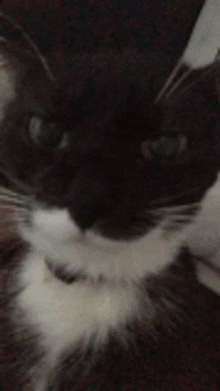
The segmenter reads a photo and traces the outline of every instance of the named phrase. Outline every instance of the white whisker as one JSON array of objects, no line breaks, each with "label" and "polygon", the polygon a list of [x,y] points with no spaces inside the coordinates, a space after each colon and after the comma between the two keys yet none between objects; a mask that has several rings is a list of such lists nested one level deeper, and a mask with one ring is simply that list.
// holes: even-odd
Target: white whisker
[{"label": "white whisker", "polygon": [[178,88],[189,75],[192,71],[191,69],[190,69],[186,71],[174,84],[172,88],[170,88],[169,92],[168,90],[165,96],[165,99],[168,99]]},{"label": "white whisker", "polygon": [[0,194],[0,200],[8,201],[14,203],[24,204],[28,201],[27,200],[23,199],[21,199],[19,197],[4,195]]},{"label": "white whisker", "polygon": [[12,190],[2,186],[0,186],[0,193],[2,193],[10,195],[15,195],[15,196],[17,195],[21,197],[27,197],[24,195],[22,195]]},{"label": "white whisker", "polygon": [[[172,93],[176,91],[175,95],[175,99],[180,96],[180,97],[189,90],[193,88],[196,84],[197,86],[199,82],[207,76],[219,70],[219,64],[214,64],[214,66],[210,68],[210,67],[206,70],[202,71],[204,72],[192,81],[190,82],[184,87],[181,90],[177,91],[178,88],[181,84],[183,80],[183,79],[178,82],[180,83],[176,83],[174,87],[170,90],[166,97],[168,99]],[[187,74],[186,76],[188,76]]]},{"label": "white whisker", "polygon": [[167,79],[164,85],[158,94],[155,100],[156,105],[163,97],[168,91],[168,89],[172,84],[177,75],[180,71],[183,66],[182,58],[180,58],[176,65]]},{"label": "white whisker", "polygon": [[187,204],[175,206],[167,207],[161,207],[150,211],[150,213],[154,215],[161,214],[175,214],[179,212],[191,212],[195,210],[199,207],[200,203],[194,203],[190,205]]},{"label": "white whisker", "polygon": [[31,195],[27,195],[21,194],[11,190],[4,187],[0,187],[0,197],[6,197],[8,199],[17,200],[26,202],[26,201],[31,199],[34,197]]}]

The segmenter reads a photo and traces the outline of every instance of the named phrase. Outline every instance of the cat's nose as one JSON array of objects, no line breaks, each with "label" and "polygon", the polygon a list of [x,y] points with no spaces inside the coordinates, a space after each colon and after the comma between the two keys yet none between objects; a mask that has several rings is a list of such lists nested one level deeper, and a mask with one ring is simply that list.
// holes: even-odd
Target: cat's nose
[{"label": "cat's nose", "polygon": [[67,195],[65,199],[65,205],[68,209],[69,213],[80,229],[84,230],[88,229],[93,226],[98,219],[104,214],[105,214],[107,209],[109,209],[110,199],[110,194],[109,187],[103,175],[99,173],[90,170],[86,172],[81,172],[72,182],[69,188]]}]

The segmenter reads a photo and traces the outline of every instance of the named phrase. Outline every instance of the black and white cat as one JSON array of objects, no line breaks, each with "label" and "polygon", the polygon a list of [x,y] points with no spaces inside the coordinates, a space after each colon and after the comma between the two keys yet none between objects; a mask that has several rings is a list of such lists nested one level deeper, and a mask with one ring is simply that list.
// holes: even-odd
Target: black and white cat
[{"label": "black and white cat", "polygon": [[[35,391],[58,390],[124,390],[192,390],[198,375],[191,364],[189,371],[183,370],[177,352],[181,352],[179,336],[188,332],[184,319],[190,314],[193,325],[193,311],[198,284],[194,267],[194,258],[184,246],[186,239],[194,233],[197,212],[208,213],[210,196],[219,194],[218,176],[220,153],[219,131],[220,123],[218,95],[212,72],[175,99],[155,105],[154,100],[163,79],[156,69],[161,60],[152,53],[139,53],[134,50],[125,50],[121,53],[105,53],[74,55],[70,60],[54,64],[54,72],[58,75],[59,83],[52,79],[34,54],[3,40],[0,44],[1,158],[4,171],[11,182],[11,190],[2,190],[2,194],[15,203],[18,231],[25,244],[22,254],[10,263],[7,287],[6,321],[10,328],[8,347],[15,346],[11,377],[18,370],[17,382],[22,371]],[[190,372],[191,382],[186,389],[183,384]],[[179,375],[174,382],[173,377],[178,371]],[[201,74],[195,71],[195,79]]]}]

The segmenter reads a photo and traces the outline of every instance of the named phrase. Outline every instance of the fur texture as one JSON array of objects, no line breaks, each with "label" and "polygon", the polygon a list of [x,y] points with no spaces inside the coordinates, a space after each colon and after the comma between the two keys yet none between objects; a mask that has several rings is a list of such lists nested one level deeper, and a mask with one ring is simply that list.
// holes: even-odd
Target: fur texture
[{"label": "fur texture", "polygon": [[[180,369],[182,359],[176,357],[174,347],[182,334],[191,332],[186,325],[189,316],[196,325],[198,283],[194,266],[196,258],[184,247],[188,236],[192,239],[188,246],[196,249],[196,235],[198,226],[202,235],[203,222],[210,218],[213,202],[212,195],[218,194],[218,174],[220,158],[218,97],[212,73],[198,85],[174,101],[165,102],[159,106],[155,105],[154,64],[156,60],[155,55],[126,50],[121,53],[103,53],[74,56],[70,62],[56,63],[62,82],[58,85],[49,78],[45,70],[28,51],[15,47],[10,43],[1,42],[1,49],[7,65],[2,64],[2,73],[8,82],[14,74],[14,95],[4,105],[4,116],[1,128],[1,155],[5,172],[11,182],[11,190],[5,190],[7,197],[15,202],[19,233],[26,244],[24,251],[10,266],[6,295],[5,321],[8,326],[8,355],[12,354],[10,347],[14,345],[15,365],[19,367],[18,378],[22,385],[22,370],[31,381],[35,391],[45,391],[50,385],[53,390],[90,390],[117,389],[128,390],[161,389],[164,380],[168,391],[169,384],[170,362]],[[82,273],[86,278],[69,285],[58,279],[46,266],[45,257],[71,275]],[[162,358],[155,359],[157,349],[163,352],[167,349],[172,358],[164,368],[154,383],[146,368],[153,360],[155,369],[164,362]],[[125,373],[118,362],[119,358],[126,363]],[[140,357],[140,367],[137,374],[135,368]],[[184,357],[188,354],[185,340]],[[131,381],[127,378],[130,365]],[[110,368],[115,375],[110,376]]]}]

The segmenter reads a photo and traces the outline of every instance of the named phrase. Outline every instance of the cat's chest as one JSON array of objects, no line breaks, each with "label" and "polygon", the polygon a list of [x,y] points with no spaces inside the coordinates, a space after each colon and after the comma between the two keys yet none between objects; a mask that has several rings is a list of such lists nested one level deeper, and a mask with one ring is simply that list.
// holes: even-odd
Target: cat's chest
[{"label": "cat's chest", "polygon": [[40,336],[39,342],[42,348],[46,349],[51,359],[55,361],[58,355],[81,340],[86,344],[92,338],[98,343],[106,341],[110,331],[118,332],[131,320],[137,317],[140,311],[140,295],[132,284],[98,283],[84,281],[80,281],[70,284],[68,284],[56,278],[47,268],[45,264],[44,257],[38,253],[30,252],[23,261],[18,277],[18,285],[24,287],[21,292],[17,297],[17,305],[22,310],[25,315],[25,322],[32,327],[34,332],[37,332]]}]

